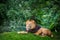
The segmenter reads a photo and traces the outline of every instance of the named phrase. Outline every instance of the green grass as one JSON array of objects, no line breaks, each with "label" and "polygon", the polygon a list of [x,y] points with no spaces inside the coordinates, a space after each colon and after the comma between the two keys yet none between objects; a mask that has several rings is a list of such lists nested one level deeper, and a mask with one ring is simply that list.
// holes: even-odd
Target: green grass
[{"label": "green grass", "polygon": [[33,34],[30,33],[26,34],[18,34],[15,32],[4,32],[6,33],[1,33],[0,36],[0,40],[56,40],[53,36],[53,38],[47,36],[45,37],[37,36]]}]

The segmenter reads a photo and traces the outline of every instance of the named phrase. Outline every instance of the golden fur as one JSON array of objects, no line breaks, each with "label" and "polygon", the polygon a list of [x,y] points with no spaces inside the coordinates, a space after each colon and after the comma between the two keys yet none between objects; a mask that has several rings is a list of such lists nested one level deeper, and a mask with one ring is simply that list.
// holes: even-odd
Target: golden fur
[{"label": "golden fur", "polygon": [[[38,31],[33,34],[45,36],[47,35],[53,37],[52,33],[49,29],[41,27]],[[27,20],[26,23],[26,30],[28,31],[30,29],[34,29],[36,26],[36,22],[33,20]]]}]

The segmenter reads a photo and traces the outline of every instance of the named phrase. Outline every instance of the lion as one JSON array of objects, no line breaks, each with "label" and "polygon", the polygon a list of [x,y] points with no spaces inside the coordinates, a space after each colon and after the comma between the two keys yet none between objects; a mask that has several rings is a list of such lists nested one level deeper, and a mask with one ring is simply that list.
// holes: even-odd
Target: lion
[{"label": "lion", "polygon": [[53,35],[51,31],[49,29],[41,27],[42,26],[38,26],[34,20],[27,20],[26,23],[26,31],[29,32],[34,33],[36,35],[42,35],[42,37],[46,36],[50,36],[53,37]]}]

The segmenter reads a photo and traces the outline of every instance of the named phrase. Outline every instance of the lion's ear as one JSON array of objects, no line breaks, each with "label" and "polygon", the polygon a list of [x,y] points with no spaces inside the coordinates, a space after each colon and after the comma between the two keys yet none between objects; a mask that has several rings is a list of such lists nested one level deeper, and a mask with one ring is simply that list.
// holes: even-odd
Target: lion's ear
[{"label": "lion's ear", "polygon": [[33,20],[27,20],[26,23],[32,22],[33,23],[37,23]]},{"label": "lion's ear", "polygon": [[32,21],[33,23],[37,23],[33,20]]},{"label": "lion's ear", "polygon": [[31,20],[31,22],[36,22],[33,20]]}]

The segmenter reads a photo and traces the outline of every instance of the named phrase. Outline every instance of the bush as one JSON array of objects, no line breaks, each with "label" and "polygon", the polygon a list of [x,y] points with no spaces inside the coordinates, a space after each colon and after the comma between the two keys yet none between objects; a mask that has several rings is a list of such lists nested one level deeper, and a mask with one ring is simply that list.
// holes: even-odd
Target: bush
[{"label": "bush", "polygon": [[[2,15],[6,15],[6,16],[3,16],[5,21],[3,22],[3,25],[2,25],[2,31],[19,31],[19,30],[25,30],[25,22],[26,20],[31,18],[34,19],[37,22],[38,25],[41,25],[42,27],[49,28],[49,29],[53,29],[55,25],[56,26],[58,24],[57,21],[59,20],[59,16],[60,16],[60,8],[59,8],[59,1],[58,0],[54,0],[52,1],[52,0],[47,0],[46,2],[45,0],[6,0],[6,3],[5,4],[2,2],[6,7],[2,7],[3,9],[6,8],[5,11],[3,11],[5,14],[2,14]],[[0,10],[0,11],[2,11]],[[0,3],[1,4],[1,3]],[[58,4],[57,3],[58,3]],[[1,5],[0,5],[1,6]],[[1,9],[1,8],[0,9]],[[1,12],[0,12],[1,13]],[[2,24],[2,23],[1,23]],[[20,29],[19,28],[20,28]]]}]

